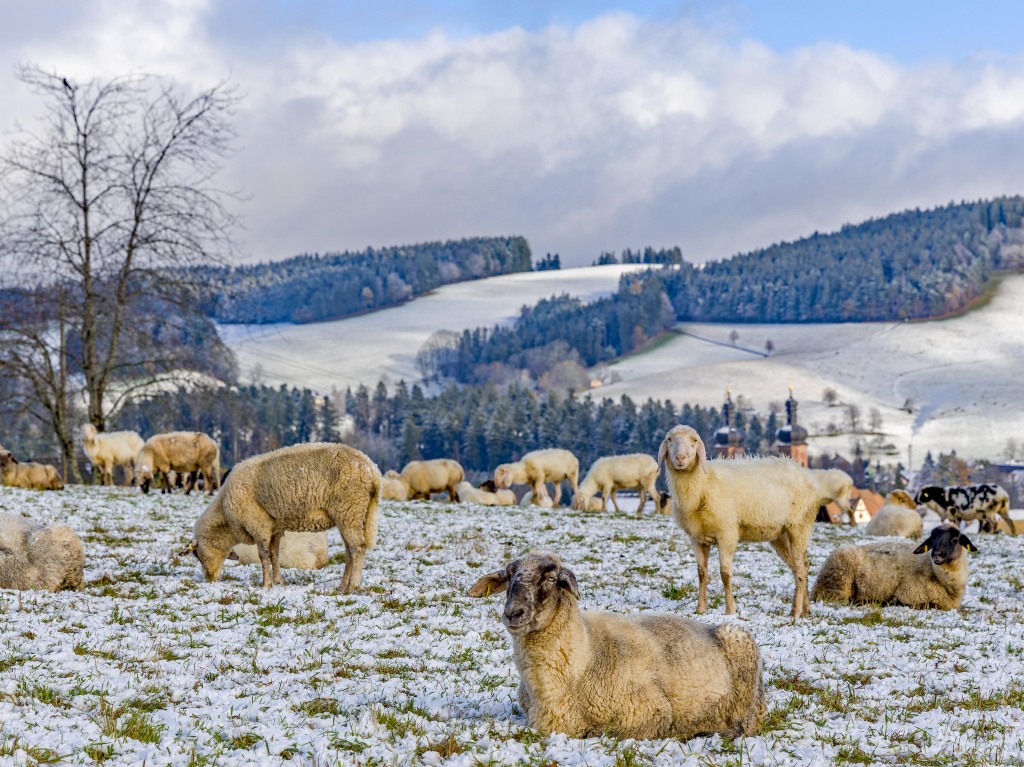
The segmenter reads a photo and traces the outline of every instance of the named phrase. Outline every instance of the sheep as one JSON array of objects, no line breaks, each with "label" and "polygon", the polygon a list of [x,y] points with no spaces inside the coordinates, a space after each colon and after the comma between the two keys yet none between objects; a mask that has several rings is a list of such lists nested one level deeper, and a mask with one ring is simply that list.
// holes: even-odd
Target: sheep
[{"label": "sheep", "polygon": [[100,434],[92,423],[86,423],[81,430],[81,437],[83,449],[91,464],[100,471],[103,485],[113,485],[113,470],[115,466],[122,466],[125,474],[125,486],[133,485],[133,473],[134,459],[143,446],[144,442],[140,435],[133,431],[120,431]]},{"label": "sheep", "polygon": [[407,490],[407,500],[430,500],[431,494],[447,491],[451,502],[458,502],[459,498],[456,487],[464,478],[464,470],[458,462],[450,459],[431,459],[433,460],[411,461],[405,465],[399,475],[399,480]]},{"label": "sheep", "polygon": [[519,506],[524,508],[532,505],[536,505],[548,509],[553,508],[554,504],[552,500],[546,491],[546,489],[542,484],[539,495],[535,495],[533,490],[527,491],[519,501]]},{"label": "sheep", "polygon": [[382,476],[381,493],[382,500],[387,500],[404,501],[409,500],[409,487],[403,483],[398,472],[394,470],[389,470]]},{"label": "sheep", "polygon": [[853,488],[853,479],[845,472],[838,469],[810,469],[811,472],[819,487],[820,492],[819,505],[823,505],[834,502],[847,517],[850,525],[855,524],[849,498]]},{"label": "sheep", "polygon": [[45,527],[36,522],[17,515],[0,512],[0,588],[22,590],[33,589],[55,591],[66,589],[81,590],[84,582],[84,553],[81,541],[75,532],[66,524],[55,523]]},{"label": "sheep", "polygon": [[517,462],[499,465],[494,471],[494,481],[499,488],[509,488],[513,484],[530,484],[535,498],[541,497],[541,486],[547,482],[552,482],[555,489],[553,503],[557,507],[561,498],[561,482],[567,479],[570,483],[574,497],[579,492],[578,485],[579,461],[570,451],[556,448],[529,451]]},{"label": "sheep", "polygon": [[807,586],[808,571],[806,553],[822,493],[818,480],[811,471],[787,457],[743,458],[707,461],[704,443],[693,428],[681,425],[668,431],[659,449],[658,462],[666,467],[675,520],[688,535],[696,554],[698,575],[698,614],[707,610],[707,567],[711,546],[718,544],[720,570],[726,602],[726,614],[736,613],[731,582],[733,553],[739,541],[768,541],[793,572],[795,584],[792,614],[795,618],[810,614]]},{"label": "sheep", "polygon": [[520,675],[518,702],[530,725],[544,735],[556,732],[575,738],[603,736],[644,739],[673,737],[687,739],[704,734],[720,733],[730,737],[755,734],[765,710],[761,654],[750,633],[734,625],[711,626],[680,616],[656,613],[630,617],[595,611],[580,611],[577,604],[580,594],[574,573],[551,554],[530,553],[477,580],[469,590],[469,597],[482,597],[508,590],[501,620],[510,634],[515,664]]},{"label": "sheep", "polygon": [[[326,532],[287,532],[282,535],[280,546],[280,566],[284,568],[307,569],[320,569],[328,563],[328,540]],[[261,563],[256,545],[235,544],[227,558],[234,559],[246,565]]]},{"label": "sheep", "polygon": [[918,504],[927,506],[937,512],[943,520],[951,520],[959,524],[979,520],[979,532],[998,532],[997,520],[1000,516],[1005,520],[1012,534],[1015,529],[1009,513],[1009,495],[1000,485],[986,483],[974,485],[941,487],[935,486],[926,486],[919,489],[915,497]]},{"label": "sheep", "polygon": [[50,465],[31,462],[19,463],[10,450],[0,450],[0,485],[29,489],[42,490],[61,490],[65,487],[56,468]]},{"label": "sheep", "polygon": [[220,579],[223,562],[236,543],[256,544],[262,566],[264,589],[281,583],[279,554],[282,535],[286,531],[320,532],[337,525],[346,549],[346,560],[342,588],[347,592],[359,587],[366,550],[375,547],[381,478],[380,470],[366,455],[346,445],[331,443],[306,443],[283,448],[247,459],[235,465],[223,486],[195,523],[193,539],[181,554],[194,553],[200,562],[207,582]]},{"label": "sheep", "polygon": [[191,473],[185,488],[185,495],[190,493],[196,481],[197,472],[201,471],[204,475],[206,488],[211,495],[220,487],[219,464],[219,450],[216,442],[207,435],[200,432],[171,432],[152,436],[144,444],[135,458],[136,479],[143,492],[148,494],[155,472],[163,473],[163,492],[170,492],[171,485],[168,475],[170,471]]},{"label": "sheep", "polygon": [[660,468],[654,458],[641,452],[632,454],[602,457],[595,460],[579,488],[579,493],[573,498],[573,508],[579,510],[595,510],[589,501],[599,490],[601,494],[601,502],[597,510],[605,511],[609,495],[617,512],[621,514],[616,495],[618,489],[639,489],[639,499],[638,514],[643,510],[648,494],[653,499],[656,511],[667,513],[667,503],[663,503],[662,498],[655,485]]},{"label": "sheep", "polygon": [[872,536],[895,536],[916,539],[923,534],[923,522],[921,516],[916,510],[916,502],[906,491],[898,489],[890,492],[886,497],[886,503],[867,524],[865,534]]},{"label": "sheep", "polygon": [[962,601],[968,578],[968,558],[962,554],[965,549],[973,552],[978,550],[954,525],[941,525],[933,528],[927,539],[915,548],[913,542],[891,540],[875,542],[864,545],[844,545],[832,552],[824,564],[813,586],[812,597],[815,601],[899,604],[921,609],[931,607],[946,610],[958,608]]},{"label": "sheep", "polygon": [[[504,489],[485,490],[482,486],[478,488],[467,482],[460,482],[456,489],[461,501],[488,506],[516,506],[515,494],[510,490]],[[489,482],[492,487],[493,482]]]}]

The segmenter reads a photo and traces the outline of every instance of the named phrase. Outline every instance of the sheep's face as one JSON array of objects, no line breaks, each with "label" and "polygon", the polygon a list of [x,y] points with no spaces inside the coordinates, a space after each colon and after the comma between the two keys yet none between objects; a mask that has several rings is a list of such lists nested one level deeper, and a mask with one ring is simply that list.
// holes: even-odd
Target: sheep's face
[{"label": "sheep's face", "polygon": [[697,432],[693,428],[681,425],[675,427],[667,433],[661,445],[658,458],[659,464],[670,463],[672,467],[678,471],[692,471],[699,466],[702,470],[706,470],[706,452],[704,444]]},{"label": "sheep's face", "polygon": [[929,536],[913,553],[918,554],[929,553],[933,562],[937,565],[953,563],[960,557],[965,549],[976,553],[977,549],[967,537],[961,533],[958,527],[951,525],[940,525],[932,530]]},{"label": "sheep's face", "polygon": [[570,596],[576,600],[580,596],[575,576],[572,571],[562,565],[556,557],[548,554],[529,554],[508,564],[505,569],[483,576],[471,588],[468,593],[470,597],[481,597],[507,590],[507,594],[502,621],[511,635],[520,635],[541,630],[548,626],[556,614],[562,600]]},{"label": "sheep's face", "polygon": [[0,470],[4,470],[13,465],[18,463],[11,452],[3,449],[0,453]]},{"label": "sheep's face", "polygon": [[506,465],[499,465],[496,469],[494,475],[494,481],[498,488],[508,488],[511,486],[512,472]]},{"label": "sheep's face", "polygon": [[135,481],[139,486],[143,493],[148,493],[153,479],[153,471],[151,466],[147,464],[142,464],[136,467]]},{"label": "sheep's face", "polygon": [[885,500],[887,504],[901,506],[913,510],[917,505],[913,497],[905,490],[897,489],[888,493]]},{"label": "sheep's face", "polygon": [[[194,554],[200,562],[206,581],[211,582],[220,580],[224,560],[229,559],[229,551],[223,550],[206,542],[194,537],[186,549],[181,551],[180,555]],[[237,560],[237,554],[230,557]]]}]

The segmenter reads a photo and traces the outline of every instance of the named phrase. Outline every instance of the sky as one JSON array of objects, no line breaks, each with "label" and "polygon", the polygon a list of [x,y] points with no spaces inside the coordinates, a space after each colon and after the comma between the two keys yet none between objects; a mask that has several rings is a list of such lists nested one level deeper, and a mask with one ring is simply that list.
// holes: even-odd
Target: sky
[{"label": "sky", "polygon": [[1024,4],[1006,1],[944,2],[741,0],[734,2],[496,2],[388,0],[366,3],[289,0],[121,0],[0,2],[0,152],[17,124],[31,124],[44,105],[14,78],[15,65],[30,62],[80,81],[135,72],[155,73],[197,90],[228,78],[245,95],[235,115],[238,143],[222,174],[223,187],[243,192],[241,252],[249,260],[472,236],[524,235],[536,254],[559,253],[564,266],[590,264],[605,250],[679,246],[689,261],[716,259],[904,209],[1024,192]]}]

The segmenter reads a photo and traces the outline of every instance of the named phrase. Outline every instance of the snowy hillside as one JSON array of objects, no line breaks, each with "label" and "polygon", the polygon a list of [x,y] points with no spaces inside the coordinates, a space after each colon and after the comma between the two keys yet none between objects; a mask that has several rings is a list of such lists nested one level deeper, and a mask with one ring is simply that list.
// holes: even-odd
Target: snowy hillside
[{"label": "snowy hillside", "polygon": [[[864,425],[875,407],[882,417],[882,440],[895,446],[905,463],[912,446],[915,466],[930,452],[956,451],[960,456],[999,458],[1009,438],[1024,441],[1024,291],[1024,274],[1004,278],[992,302],[964,316],[936,322],[823,325],[682,325],[677,328],[693,335],[681,335],[611,366],[622,380],[594,392],[594,396],[671,398],[673,402],[720,406],[729,387],[764,413],[771,402],[782,403],[791,384],[801,405],[800,420],[812,433],[825,432],[829,423],[845,424],[845,407],[827,407],[821,399],[826,386],[837,390],[841,405],[857,405]],[[306,325],[223,326],[226,341],[237,351],[245,378],[258,364],[263,381],[307,386],[324,391],[363,383],[372,386],[381,378],[416,380],[415,353],[436,329],[460,330],[512,320],[521,305],[562,291],[593,298],[613,291],[624,268],[620,265],[514,275],[451,286],[401,307],[336,322]],[[849,438],[812,439],[812,451],[850,451]],[[763,356],[767,340],[775,347],[770,357]],[[729,340],[733,329],[740,334],[735,348]]]},{"label": "snowy hillside", "polygon": [[[0,764],[214,765],[562,765],[818,765],[837,764],[1020,765],[1024,759],[1024,644],[1019,629],[1024,616],[1019,563],[1024,555],[1024,537],[978,536],[964,607],[950,612],[815,605],[811,618],[794,622],[788,616],[793,577],[768,546],[744,544],[737,550],[733,580],[740,616],[724,618],[717,572],[711,583],[712,611],[698,619],[714,625],[731,619],[752,632],[763,652],[768,712],[760,735],[731,742],[716,736],[689,741],[545,738],[529,728],[515,703],[518,680],[507,635],[500,622],[501,597],[473,600],[464,595],[475,578],[529,549],[550,550],[577,574],[584,608],[626,613],[663,611],[692,616],[695,603],[695,563],[688,541],[668,516],[575,513],[565,510],[515,509],[515,515],[467,505],[383,502],[378,547],[368,555],[361,594],[337,595],[343,549],[332,532],[332,564],[322,571],[285,571],[286,586],[265,591],[258,587],[257,566],[229,566],[224,582],[204,584],[195,558],[175,555],[188,540],[205,498],[78,486],[56,494],[0,488],[0,510],[67,522],[82,536],[86,550],[86,589],[78,593],[0,592]],[[812,578],[833,546],[861,536],[855,531],[820,525],[809,548]]]}]

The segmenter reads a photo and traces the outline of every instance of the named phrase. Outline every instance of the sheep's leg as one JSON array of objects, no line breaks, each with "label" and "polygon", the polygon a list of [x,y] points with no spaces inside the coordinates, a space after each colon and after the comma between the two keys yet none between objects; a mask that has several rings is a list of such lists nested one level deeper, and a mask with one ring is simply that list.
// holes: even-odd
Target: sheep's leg
[{"label": "sheep's leg", "polygon": [[450,502],[461,502],[458,493],[457,493],[455,484],[450,484],[447,488],[449,494],[449,498]]},{"label": "sheep's leg", "polygon": [[125,487],[129,487],[133,485],[134,479],[133,465],[130,461],[129,463],[124,464]]},{"label": "sheep's leg", "polygon": [[725,614],[730,615],[735,614],[736,610],[731,584],[732,566],[733,555],[736,547],[737,541],[727,538],[718,537],[720,573],[726,604]]},{"label": "sheep's leg", "polygon": [[617,491],[613,488],[611,491],[610,495],[613,505],[615,509],[616,513],[621,513],[621,510],[617,502]]},{"label": "sheep's leg", "polygon": [[184,491],[185,495],[189,495],[191,491],[195,488],[198,478],[198,470],[193,472],[189,472],[186,479]]},{"label": "sheep's leg", "polygon": [[272,559],[270,550],[269,542],[259,538],[256,542],[258,552],[260,559],[263,572],[263,581],[262,585],[264,589],[268,589],[273,586],[272,567]]},{"label": "sheep's leg", "polygon": [[807,548],[813,527],[808,526],[806,531],[787,529],[782,532],[779,537],[780,545],[784,546],[787,553],[783,555],[781,551],[776,545],[776,549],[791,568],[794,576],[795,586],[794,600],[791,615],[795,617],[805,617],[810,615],[810,599],[808,591],[808,579]]},{"label": "sheep's leg", "polygon": [[707,570],[711,544],[693,541],[693,545],[696,557],[698,576],[698,602],[696,612],[700,614],[704,613],[707,608]]},{"label": "sheep's leg", "polygon": [[647,496],[645,488],[642,485],[639,489],[639,502],[637,510],[637,514],[640,515],[645,505],[647,500]]},{"label": "sheep's leg", "polygon": [[602,504],[601,511],[604,512],[607,510],[607,505],[608,495],[606,490],[602,488],[601,493],[602,500]]},{"label": "sheep's leg", "polygon": [[560,504],[561,495],[562,491],[561,484],[561,480],[553,482],[554,489],[553,500],[553,506],[557,508]]},{"label": "sheep's leg", "polygon": [[283,535],[283,531],[278,531],[272,534],[270,541],[270,549],[273,578],[274,584],[283,585],[283,580],[280,571],[279,561],[280,555],[280,545]]}]

